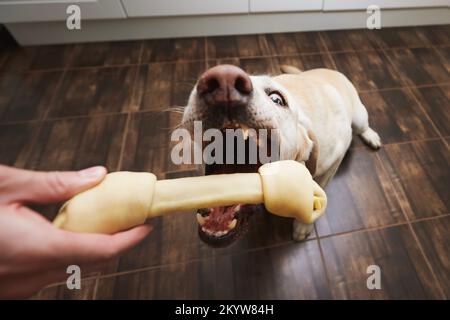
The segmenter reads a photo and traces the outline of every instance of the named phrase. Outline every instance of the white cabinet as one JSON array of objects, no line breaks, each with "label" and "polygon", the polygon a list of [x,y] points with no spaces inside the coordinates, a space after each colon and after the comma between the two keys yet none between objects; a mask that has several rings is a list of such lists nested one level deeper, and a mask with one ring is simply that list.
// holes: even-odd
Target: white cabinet
[{"label": "white cabinet", "polygon": [[68,16],[66,12],[68,6],[74,4],[80,6],[81,20],[98,19],[108,19],[127,18],[119,0],[31,0],[0,0],[0,23],[19,22],[59,21],[65,20]]},{"label": "white cabinet", "polygon": [[250,0],[250,12],[282,12],[305,11],[318,11],[322,10],[323,0]]},{"label": "white cabinet", "polygon": [[123,5],[129,17],[147,17],[170,16],[197,15],[233,14],[240,13],[248,13],[248,0],[122,0]]},{"label": "white cabinet", "polygon": [[356,10],[365,10],[368,6],[373,5],[378,5],[382,9],[410,8],[425,7],[446,7],[450,4],[448,0],[324,0],[324,11],[333,11]]}]

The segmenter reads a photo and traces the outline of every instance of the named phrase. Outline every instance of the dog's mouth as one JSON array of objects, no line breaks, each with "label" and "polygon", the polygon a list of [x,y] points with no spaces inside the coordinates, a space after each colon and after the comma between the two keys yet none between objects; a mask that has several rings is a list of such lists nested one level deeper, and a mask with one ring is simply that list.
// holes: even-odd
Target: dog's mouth
[{"label": "dog's mouth", "polygon": [[[245,173],[254,173],[258,172],[258,168],[265,162],[267,158],[261,159],[260,154],[263,152],[266,156],[271,156],[271,139],[270,130],[265,131],[269,134],[260,134],[259,129],[250,129],[246,125],[235,123],[228,123],[220,129],[223,140],[223,161],[217,161],[205,165],[205,175],[220,174]],[[234,242],[249,230],[250,216],[262,206],[258,205],[253,205],[242,203],[229,206],[223,206],[198,209],[197,216],[199,237],[208,245],[216,247],[222,247],[227,246]],[[238,142],[243,143],[245,148],[238,149]],[[214,141],[203,143],[203,150],[208,145]],[[233,155],[227,159],[227,151],[229,156],[231,150],[234,150]],[[230,133],[235,133],[234,137],[229,136]],[[229,187],[233,188],[237,186],[230,185]]]}]

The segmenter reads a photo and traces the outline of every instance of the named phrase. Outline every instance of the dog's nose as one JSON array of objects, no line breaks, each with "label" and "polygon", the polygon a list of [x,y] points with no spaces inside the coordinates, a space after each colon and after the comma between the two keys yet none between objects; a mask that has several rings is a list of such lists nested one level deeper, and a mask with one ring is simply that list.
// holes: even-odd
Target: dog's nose
[{"label": "dog's nose", "polygon": [[204,100],[207,105],[212,106],[246,106],[253,89],[252,83],[250,77],[241,69],[232,65],[220,65],[207,70],[200,78],[197,85],[197,91],[200,98]]}]

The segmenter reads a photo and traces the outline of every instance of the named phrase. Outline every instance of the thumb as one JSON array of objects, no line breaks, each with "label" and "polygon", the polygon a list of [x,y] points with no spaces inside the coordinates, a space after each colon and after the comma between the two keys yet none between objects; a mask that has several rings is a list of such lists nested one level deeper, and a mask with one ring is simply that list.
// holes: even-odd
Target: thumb
[{"label": "thumb", "polygon": [[79,171],[69,172],[61,172],[57,171],[47,172],[24,171],[26,176],[20,179],[25,184],[18,190],[20,193],[20,199],[15,199],[23,202],[44,203],[52,203],[68,199],[79,193],[96,185],[103,180],[107,172],[106,168],[101,166],[97,166]]}]

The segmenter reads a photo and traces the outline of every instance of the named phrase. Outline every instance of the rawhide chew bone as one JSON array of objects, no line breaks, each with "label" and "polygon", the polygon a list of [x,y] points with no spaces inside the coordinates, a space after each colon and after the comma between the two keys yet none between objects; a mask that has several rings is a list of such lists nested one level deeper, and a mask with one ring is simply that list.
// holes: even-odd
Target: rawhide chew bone
[{"label": "rawhide chew bone", "polygon": [[224,174],[194,177],[157,181],[156,176],[150,173],[124,172],[109,173],[100,184],[75,196],[63,205],[54,221],[54,225],[66,230],[78,232],[106,233],[110,234],[130,228],[144,223],[146,219],[171,213],[201,208],[239,204],[256,204],[263,203],[268,211],[276,215],[295,218],[304,223],[312,223],[323,214],[327,201],[326,194],[312,178],[305,166],[295,161],[287,160],[262,165],[256,173],[244,173]]}]

